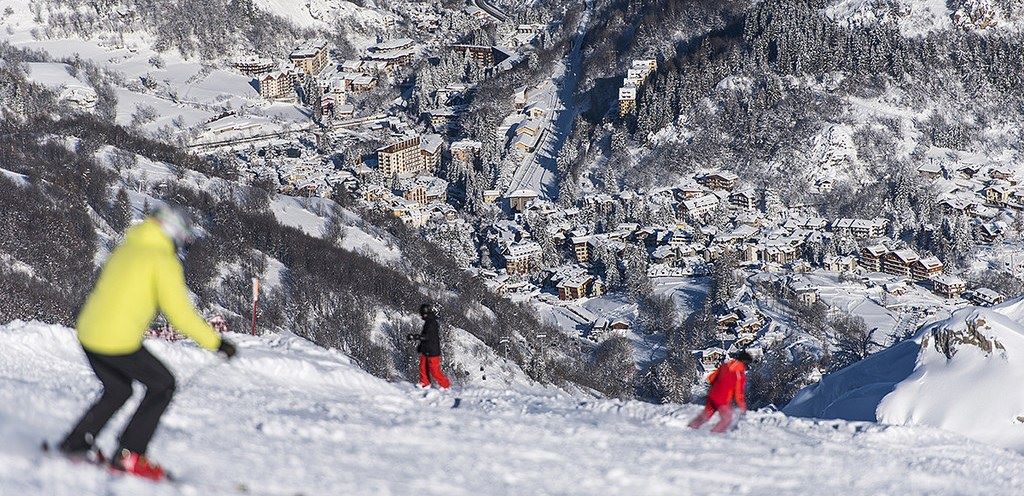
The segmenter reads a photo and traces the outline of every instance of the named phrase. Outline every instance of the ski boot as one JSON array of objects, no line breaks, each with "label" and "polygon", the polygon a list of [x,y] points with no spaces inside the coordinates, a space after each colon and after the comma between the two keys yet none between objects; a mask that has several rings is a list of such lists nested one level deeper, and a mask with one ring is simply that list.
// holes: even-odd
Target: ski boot
[{"label": "ski boot", "polygon": [[167,474],[163,468],[151,462],[144,456],[126,449],[122,449],[112,462],[110,467],[113,471],[132,475],[155,481],[162,481],[167,478]]}]

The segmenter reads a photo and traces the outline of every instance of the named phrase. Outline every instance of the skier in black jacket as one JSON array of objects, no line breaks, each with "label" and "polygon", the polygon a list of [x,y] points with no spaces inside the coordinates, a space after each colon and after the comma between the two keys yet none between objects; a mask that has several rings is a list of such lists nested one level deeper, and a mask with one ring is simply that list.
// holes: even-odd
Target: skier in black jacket
[{"label": "skier in black jacket", "polygon": [[411,334],[407,337],[411,340],[419,340],[417,350],[420,354],[419,368],[420,372],[419,387],[424,388],[430,388],[432,378],[442,389],[446,390],[450,388],[450,382],[441,369],[440,327],[435,309],[430,304],[422,304],[420,308],[420,315],[424,322],[423,329],[420,334]]}]

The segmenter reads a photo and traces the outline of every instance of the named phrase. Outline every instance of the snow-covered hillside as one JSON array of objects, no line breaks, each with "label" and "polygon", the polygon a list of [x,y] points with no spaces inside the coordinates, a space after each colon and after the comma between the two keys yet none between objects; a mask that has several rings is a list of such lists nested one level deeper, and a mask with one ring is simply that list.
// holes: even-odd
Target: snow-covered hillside
[{"label": "snow-covered hillside", "polygon": [[990,31],[1018,31],[1024,16],[1024,9],[1019,2],[1002,2],[990,0],[835,0],[823,11],[828,17],[852,27],[867,27],[890,23],[898,27],[901,34],[910,37],[927,35],[928,33],[956,28],[981,32]]},{"label": "snow-covered hillside", "polygon": [[[228,494],[243,482],[252,494],[865,494],[1011,494],[1024,483],[1024,457],[937,430],[788,418],[778,413],[751,413],[738,431],[721,437],[689,430],[684,426],[697,407],[585,400],[542,389],[465,389],[461,407],[452,410],[450,395],[415,390],[406,384],[387,383],[361,371],[339,352],[323,350],[291,335],[233,336],[242,349],[238,359],[228,364],[188,343],[149,342],[149,346],[179,375],[178,394],[150,451],[154,457],[179,473],[181,485],[153,485],[41,456],[36,450],[41,438],[57,438],[98,390],[69,329],[41,324],[17,322],[0,327],[0,495],[46,494],[51,495]],[[103,432],[99,445],[111,449],[114,433]],[[114,431],[127,420],[123,414],[113,422]]]},{"label": "snow-covered hillside", "polygon": [[1012,390],[1024,381],[1024,297],[990,309],[970,307],[954,312],[950,318],[922,328],[915,337],[827,377],[820,383],[804,390],[783,411],[792,415],[874,421],[886,424],[931,426],[961,433],[985,442],[1024,451],[1024,398]]},{"label": "snow-covered hillside", "polygon": [[360,30],[380,28],[396,21],[394,15],[373,8],[373,2],[358,2],[368,6],[361,6],[356,3],[345,0],[306,0],[302,2],[291,0],[255,0],[254,5],[268,12],[286,19],[299,26],[309,28],[328,28],[340,23],[346,23],[350,29]]}]

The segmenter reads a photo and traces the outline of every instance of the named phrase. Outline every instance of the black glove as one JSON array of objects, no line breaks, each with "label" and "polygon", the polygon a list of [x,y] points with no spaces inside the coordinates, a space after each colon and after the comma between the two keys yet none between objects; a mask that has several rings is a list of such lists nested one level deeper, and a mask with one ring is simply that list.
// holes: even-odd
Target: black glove
[{"label": "black glove", "polygon": [[223,355],[226,359],[230,360],[236,355],[237,351],[236,347],[230,342],[228,340],[222,339],[220,344],[218,348],[218,352]]}]

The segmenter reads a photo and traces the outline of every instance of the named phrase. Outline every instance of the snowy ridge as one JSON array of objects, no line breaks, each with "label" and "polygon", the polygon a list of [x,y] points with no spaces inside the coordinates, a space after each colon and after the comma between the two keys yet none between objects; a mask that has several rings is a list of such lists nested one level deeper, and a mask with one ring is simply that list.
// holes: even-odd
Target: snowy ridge
[{"label": "snowy ridge", "polygon": [[[557,391],[520,386],[498,389],[462,389],[462,407],[450,409],[452,394],[417,391],[407,384],[390,384],[361,371],[339,352],[320,349],[288,334],[257,337],[233,335],[241,350],[237,360],[226,364],[188,342],[148,342],[148,346],[170,366],[180,380],[177,395],[152,446],[151,455],[180,474],[181,486],[155,485],[40,456],[35,449],[42,438],[58,438],[98,389],[69,329],[44,324],[15,322],[0,328],[0,438],[0,494],[108,495],[232,494],[236,483],[244,482],[251,494],[768,494],[1010,494],[1024,482],[1024,457],[932,429],[882,426],[868,423],[793,419],[778,413],[752,412],[738,431],[722,437],[688,430],[684,425],[699,407],[573,398]],[[123,413],[98,440],[109,451],[116,431],[127,419]],[[430,453],[430,469],[424,470],[423,453]]]},{"label": "snowy ridge", "polygon": [[1007,390],[1024,381],[1024,297],[992,308],[969,307],[956,311],[948,319],[923,327],[915,337],[825,378],[821,382],[802,391],[783,411],[791,415],[858,420],[876,420],[885,424],[930,426],[954,431],[985,442],[1017,450],[1024,450],[1024,422],[1017,417],[1024,416],[1024,398]]}]

